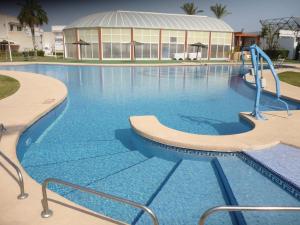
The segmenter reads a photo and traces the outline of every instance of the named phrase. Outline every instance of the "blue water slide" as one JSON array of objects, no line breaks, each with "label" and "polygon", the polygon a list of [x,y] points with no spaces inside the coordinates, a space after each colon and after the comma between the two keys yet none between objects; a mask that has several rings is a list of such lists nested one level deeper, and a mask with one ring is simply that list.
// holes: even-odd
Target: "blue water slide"
[{"label": "blue water slide", "polygon": [[[261,113],[259,109],[260,105],[260,99],[262,87],[262,85],[261,81],[262,77],[261,75],[263,66],[260,62],[260,58],[262,58],[267,62],[270,69],[275,80],[276,86],[276,94],[277,100],[281,102],[285,107],[287,111],[288,115],[290,115],[289,110],[288,104],[280,98],[281,94],[280,89],[280,81],[276,72],[273,65],[272,61],[264,51],[256,45],[253,45],[249,47],[251,55],[252,66],[253,66],[255,78],[256,88],[256,97],[255,102],[254,109],[252,113],[253,116],[260,120],[265,119]],[[259,73],[259,70],[261,70],[261,73]]]}]

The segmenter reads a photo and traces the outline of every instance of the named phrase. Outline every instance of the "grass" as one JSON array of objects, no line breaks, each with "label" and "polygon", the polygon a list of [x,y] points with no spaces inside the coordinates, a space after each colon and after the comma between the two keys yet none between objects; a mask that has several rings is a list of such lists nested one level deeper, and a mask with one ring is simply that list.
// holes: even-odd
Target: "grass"
[{"label": "grass", "polygon": [[287,72],[283,72],[278,74],[281,81],[288,83],[292,85],[300,87],[300,72],[285,71]]},{"label": "grass", "polygon": [[16,79],[6,76],[0,75],[0,99],[6,98],[7,97],[13,94],[19,89],[20,85],[20,84]]}]

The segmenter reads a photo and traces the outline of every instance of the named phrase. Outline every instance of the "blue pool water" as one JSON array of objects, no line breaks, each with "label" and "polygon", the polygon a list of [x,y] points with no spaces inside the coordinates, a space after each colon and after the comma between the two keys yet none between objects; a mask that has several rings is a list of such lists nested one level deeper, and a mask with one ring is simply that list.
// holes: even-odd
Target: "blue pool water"
[{"label": "blue pool water", "polygon": [[[214,206],[228,204],[255,205],[299,205],[299,201],[274,184],[235,156],[192,156],[166,149],[142,139],[133,133],[129,126],[128,117],[132,115],[154,114],[164,125],[186,132],[216,135],[246,132],[252,128],[248,124],[239,120],[238,112],[252,110],[255,91],[244,83],[238,75],[239,67],[223,65],[188,67],[120,67],[28,65],[2,68],[40,73],[59,79],[67,85],[69,93],[67,101],[31,127],[21,136],[17,150],[18,157],[27,172],[36,180],[40,182],[49,177],[53,177],[136,201],[150,207],[157,215],[161,225],[179,225],[197,224],[200,215],[207,209]],[[111,217],[133,224],[150,224],[149,218],[138,210],[116,203],[53,184],[52,189],[70,200]],[[230,214],[220,213],[211,217],[207,224],[216,225],[227,224],[280,225],[284,224],[299,225],[300,216],[294,213],[273,215],[257,213]],[[282,106],[277,104],[271,96],[264,95],[262,101],[264,110],[278,110]],[[291,109],[298,109],[299,105],[289,102]]]}]

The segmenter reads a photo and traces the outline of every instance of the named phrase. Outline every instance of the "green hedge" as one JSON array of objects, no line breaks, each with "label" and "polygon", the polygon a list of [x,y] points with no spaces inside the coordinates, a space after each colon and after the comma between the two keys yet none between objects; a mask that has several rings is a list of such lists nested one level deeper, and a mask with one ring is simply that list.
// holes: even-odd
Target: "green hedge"
[{"label": "green hedge", "polygon": [[[23,54],[25,57],[30,56],[35,56],[35,52],[32,50],[30,51],[24,51]],[[37,56],[42,56],[42,58],[45,54],[46,53],[42,50],[37,50]]]},{"label": "green hedge", "polygon": [[273,60],[277,60],[279,58],[287,58],[289,53],[289,50],[285,49],[279,49],[275,50],[264,50],[267,55]]}]

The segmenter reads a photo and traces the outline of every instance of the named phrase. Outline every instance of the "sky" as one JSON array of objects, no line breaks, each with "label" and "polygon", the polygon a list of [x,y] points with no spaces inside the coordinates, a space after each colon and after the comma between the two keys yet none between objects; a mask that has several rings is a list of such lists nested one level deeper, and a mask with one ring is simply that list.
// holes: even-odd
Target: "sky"
[{"label": "sky", "polygon": [[[145,0],[39,0],[48,15],[49,21],[48,25],[44,26],[44,30],[48,31],[51,29],[51,25],[67,25],[79,18],[94,13],[106,11],[117,10],[147,11],[152,12],[177,13],[184,13],[180,7],[187,2],[193,2],[201,9],[205,11],[199,15],[214,16],[210,10],[210,6],[219,3],[226,5],[231,14],[223,18],[235,31],[241,31],[242,29],[246,32],[251,32],[260,31],[261,27],[259,21],[261,19],[276,18],[294,16],[300,16],[300,0],[221,0],[219,1],[211,0]],[[8,14],[16,17],[20,8],[17,3],[25,0],[0,0],[0,13]]]}]

